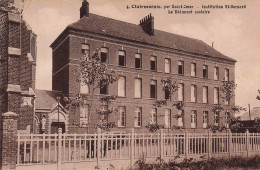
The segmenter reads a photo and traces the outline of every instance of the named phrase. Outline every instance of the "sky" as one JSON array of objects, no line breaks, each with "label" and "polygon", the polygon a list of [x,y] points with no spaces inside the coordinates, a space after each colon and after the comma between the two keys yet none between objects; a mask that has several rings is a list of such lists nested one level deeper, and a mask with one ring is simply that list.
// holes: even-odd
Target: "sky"
[{"label": "sky", "polygon": [[[237,60],[235,74],[235,80],[237,84],[236,93],[236,104],[245,107],[249,104],[253,107],[260,106],[260,101],[256,100],[257,90],[260,89],[260,0],[159,0],[88,0],[90,7],[90,13],[96,14],[135,24],[139,24],[140,20],[151,12],[155,19],[155,29],[161,30],[172,33],[199,39],[210,45],[214,42],[214,48],[224,54],[232,58]],[[23,17],[37,35],[37,58],[36,81],[36,88],[39,89],[51,90],[52,52],[49,46],[66,27],[66,26],[79,20],[79,10],[82,0],[25,0],[24,5]],[[179,14],[168,14],[168,9],[163,9],[167,5],[183,5],[194,6],[192,11],[199,10],[205,10],[200,7],[203,5],[246,5],[246,9],[210,9],[210,14]],[[161,5],[162,9],[138,9],[134,8],[126,9],[127,5]]]}]

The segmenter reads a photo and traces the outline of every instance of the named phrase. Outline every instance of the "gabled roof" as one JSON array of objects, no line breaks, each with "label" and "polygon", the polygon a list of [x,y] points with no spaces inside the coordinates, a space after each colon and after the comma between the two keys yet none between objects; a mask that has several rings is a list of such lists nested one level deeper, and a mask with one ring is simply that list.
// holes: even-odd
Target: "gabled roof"
[{"label": "gabled roof", "polygon": [[[260,107],[254,107],[253,110],[252,108],[250,112],[251,116],[251,120],[254,120],[256,118],[260,118]],[[250,120],[249,114],[248,110],[247,112],[244,112],[238,115],[237,118],[239,116],[241,120]]]},{"label": "gabled roof", "polygon": [[[68,29],[93,33],[110,37],[115,37],[120,39],[124,39],[144,44],[159,46],[168,48],[192,53],[212,57],[214,57],[231,61],[235,62],[237,61],[224,55],[217,51],[213,48],[205,43],[203,41],[174,34],[158,30],[154,30],[154,36],[151,36],[144,31],[141,26],[109,18],[101,16],[94,14],[90,14],[89,17],[84,16],[76,22],[72,24],[70,24],[64,32]],[[52,43],[51,48],[53,45],[60,37],[59,37]]]},{"label": "gabled roof", "polygon": [[59,93],[60,92],[55,91],[41,90],[37,90],[36,88],[35,92],[36,96],[36,102],[35,106],[36,110],[39,109],[48,109],[48,110],[52,109],[52,107],[56,104],[57,104],[58,100],[57,102],[57,97]]}]

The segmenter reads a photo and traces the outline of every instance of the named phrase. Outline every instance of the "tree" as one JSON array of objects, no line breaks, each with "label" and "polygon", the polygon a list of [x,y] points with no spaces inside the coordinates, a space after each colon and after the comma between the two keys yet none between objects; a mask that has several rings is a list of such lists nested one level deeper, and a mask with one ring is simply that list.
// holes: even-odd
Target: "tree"
[{"label": "tree", "polygon": [[[220,89],[220,90],[222,93],[222,95],[220,96],[225,104],[225,106],[223,106],[220,104],[217,105],[212,107],[211,110],[215,113],[219,115],[220,115],[221,112],[225,110],[226,115],[223,117],[218,116],[218,121],[219,123],[222,118],[226,119],[228,126],[223,125],[223,123],[217,125],[213,124],[214,125],[208,125],[208,128],[212,130],[214,132],[219,131],[223,131],[228,129],[229,128],[233,131],[237,131],[238,129],[241,125],[241,123],[239,123],[239,118],[236,118],[235,115],[239,113],[243,110],[246,111],[246,109],[237,105],[235,106],[230,107],[229,104],[230,104],[230,100],[235,96],[235,90],[237,86],[234,81],[223,81],[223,83]],[[229,112],[229,116],[228,114]]]},{"label": "tree", "polygon": [[[157,99],[153,105],[155,108],[159,108],[165,106],[174,107],[179,110],[182,110],[184,106],[184,103],[182,102],[173,102],[172,99],[173,94],[178,90],[178,86],[175,81],[173,81],[171,77],[166,77],[168,78],[162,78],[161,80],[162,88],[163,86],[162,90],[165,95],[165,99],[158,100]],[[158,122],[151,122],[146,126],[145,126],[151,133],[156,132],[157,130],[165,128],[165,124],[158,124]],[[183,118],[183,114],[179,115],[180,114],[172,114],[170,118],[175,118],[178,120],[179,118]],[[158,115],[152,115],[158,118],[161,118],[165,116],[160,114]],[[172,129],[181,129],[181,127],[177,126],[172,126]]]},{"label": "tree", "polygon": [[253,126],[257,133],[259,133],[260,131],[260,118],[256,117],[254,120],[254,125]]},{"label": "tree", "polygon": [[[260,118],[258,117],[257,116],[254,120],[255,122],[253,127],[254,127],[259,134],[260,131]],[[258,94],[256,98],[258,100],[260,100],[260,91],[258,88]]]},{"label": "tree", "polygon": [[258,100],[260,100],[260,90],[258,88],[258,93],[259,93],[256,98]]},{"label": "tree", "polygon": [[[78,93],[74,99],[69,100],[69,104],[72,108],[81,107],[88,105],[88,119],[87,117],[88,123],[84,125],[87,126],[89,131],[90,126],[89,122],[92,115],[93,109],[93,100],[95,97],[95,90],[100,88],[104,88],[111,84],[112,84],[118,80],[117,76],[114,70],[108,68],[107,62],[101,62],[101,51],[98,49],[96,49],[91,57],[87,52],[84,58],[82,58],[79,68],[74,71],[76,72],[80,72],[81,78],[76,80],[83,85],[81,86],[87,85],[88,89],[88,93]],[[111,128],[115,127],[115,122],[109,122],[109,118],[112,113],[117,110],[108,106],[114,100],[118,97],[115,95],[101,95],[98,99],[100,106],[106,106],[101,109],[97,109],[94,111],[97,115],[100,121],[95,126],[105,130],[109,130]],[[84,124],[79,124],[80,127]]]}]

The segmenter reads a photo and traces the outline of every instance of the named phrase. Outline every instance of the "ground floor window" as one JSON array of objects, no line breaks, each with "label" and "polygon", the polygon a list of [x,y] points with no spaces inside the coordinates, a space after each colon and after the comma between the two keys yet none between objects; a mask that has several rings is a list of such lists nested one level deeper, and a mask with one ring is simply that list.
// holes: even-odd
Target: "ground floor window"
[{"label": "ground floor window", "polygon": [[150,123],[157,123],[157,109],[156,108],[152,108],[151,113],[151,119]]},{"label": "ground floor window", "polygon": [[165,128],[170,128],[171,126],[171,110],[169,109],[165,109]]},{"label": "ground floor window", "polygon": [[230,120],[229,122],[230,118],[230,113],[229,112],[225,112],[225,124],[224,124],[226,128],[229,128],[229,124]]},{"label": "ground floor window", "polygon": [[207,128],[208,124],[208,111],[203,111],[203,128]]},{"label": "ground floor window", "polygon": [[196,121],[197,117],[197,114],[195,110],[192,110],[191,113],[191,128],[196,128],[196,124],[197,120]]},{"label": "ground floor window", "polygon": [[142,125],[142,108],[141,107],[137,107],[135,111],[135,127],[141,127]]},{"label": "ground floor window", "polygon": [[178,114],[179,116],[177,120],[178,120],[178,125],[179,127],[183,127],[184,125],[184,117],[183,119],[184,114],[183,116],[184,112],[183,110],[178,110]]},{"label": "ground floor window", "polygon": [[219,125],[219,112],[215,112],[214,115],[214,125],[217,126]]},{"label": "ground floor window", "polygon": [[126,125],[126,121],[125,123],[126,117],[125,107],[121,107],[123,106],[119,107],[119,116],[118,127],[125,127]]},{"label": "ground floor window", "polygon": [[87,126],[89,122],[88,121],[89,108],[88,105],[83,105],[85,106],[80,107],[80,127],[86,127]]}]

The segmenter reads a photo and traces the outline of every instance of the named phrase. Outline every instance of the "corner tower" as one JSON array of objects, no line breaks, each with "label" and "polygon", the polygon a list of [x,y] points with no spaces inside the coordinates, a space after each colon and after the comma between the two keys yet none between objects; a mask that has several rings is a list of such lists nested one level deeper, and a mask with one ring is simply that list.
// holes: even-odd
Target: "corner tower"
[{"label": "corner tower", "polygon": [[36,36],[33,32],[29,25],[22,19],[22,15],[20,11],[13,4],[9,2],[9,4],[0,4],[0,73],[0,114],[5,113],[10,111],[15,113],[19,115],[18,124],[18,130],[22,130],[29,133],[33,132],[34,103],[35,95],[34,91],[35,87],[36,54]]}]

